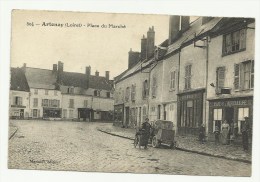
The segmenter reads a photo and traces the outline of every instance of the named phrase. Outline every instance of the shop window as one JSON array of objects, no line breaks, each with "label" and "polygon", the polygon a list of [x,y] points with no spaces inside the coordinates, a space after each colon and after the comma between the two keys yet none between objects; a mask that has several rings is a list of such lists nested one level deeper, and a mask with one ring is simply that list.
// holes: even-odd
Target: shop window
[{"label": "shop window", "polygon": [[250,61],[246,61],[239,64],[235,64],[234,67],[234,89],[237,90],[244,90],[253,89],[254,87],[254,60],[248,60]]},{"label": "shop window", "polygon": [[175,82],[176,78],[175,80],[176,75],[176,71],[172,71],[171,73],[170,71],[170,90],[174,90],[175,88]]},{"label": "shop window", "polygon": [[185,67],[185,90],[187,90],[191,88],[191,71],[192,65],[188,65],[186,66]]},{"label": "shop window", "polygon": [[242,30],[237,31],[227,34],[223,36],[223,50],[222,52],[223,56],[226,55],[234,53],[240,51],[245,50],[246,46],[246,29],[242,29]]},{"label": "shop window", "polygon": [[238,133],[242,134],[241,133],[242,125],[243,125],[245,121],[245,117],[249,117],[249,108],[247,107],[243,108],[239,108],[238,111]]},{"label": "shop window", "polygon": [[214,133],[215,129],[217,125],[219,129],[219,131],[221,131],[222,119],[222,109],[214,109],[213,113],[214,111],[213,120],[213,131]]},{"label": "shop window", "polygon": [[33,107],[38,107],[38,98],[34,98],[33,101]]}]

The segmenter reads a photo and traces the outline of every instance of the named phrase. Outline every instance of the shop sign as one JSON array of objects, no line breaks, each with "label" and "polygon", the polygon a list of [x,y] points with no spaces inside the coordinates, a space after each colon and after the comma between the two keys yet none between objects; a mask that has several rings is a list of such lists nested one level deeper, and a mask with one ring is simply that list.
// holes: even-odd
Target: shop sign
[{"label": "shop sign", "polygon": [[201,99],[202,95],[201,93],[197,93],[193,94],[189,94],[180,96],[179,98],[180,102],[182,100],[188,100]]},{"label": "shop sign", "polygon": [[230,101],[220,101],[210,102],[210,107],[226,107],[239,106],[243,106],[250,105],[254,104],[252,102],[252,100],[230,100],[232,101],[228,100]]}]

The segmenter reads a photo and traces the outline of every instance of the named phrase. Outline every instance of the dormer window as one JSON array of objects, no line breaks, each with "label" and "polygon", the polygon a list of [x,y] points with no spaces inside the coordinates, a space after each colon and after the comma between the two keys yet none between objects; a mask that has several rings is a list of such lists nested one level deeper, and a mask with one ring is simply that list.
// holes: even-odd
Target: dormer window
[{"label": "dormer window", "polygon": [[94,96],[95,96],[99,97],[100,95],[100,90],[94,90]]},{"label": "dormer window", "polygon": [[69,93],[73,94],[74,92],[74,87],[69,87],[68,89],[68,93]]}]

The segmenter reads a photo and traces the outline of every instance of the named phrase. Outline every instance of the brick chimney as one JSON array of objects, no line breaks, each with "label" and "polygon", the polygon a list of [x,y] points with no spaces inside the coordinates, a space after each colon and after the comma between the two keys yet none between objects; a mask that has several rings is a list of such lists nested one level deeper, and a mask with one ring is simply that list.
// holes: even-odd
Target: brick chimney
[{"label": "brick chimney", "polygon": [[141,40],[141,60],[142,60],[146,59],[147,45],[147,37],[146,39],[144,34]]},{"label": "brick chimney", "polygon": [[174,16],[170,16],[169,21],[169,34],[168,45],[171,45],[174,41],[175,40],[176,40],[179,34],[180,26],[180,16],[172,15]]},{"label": "brick chimney", "polygon": [[108,81],[109,79],[109,71],[105,71],[105,77]]},{"label": "brick chimney", "polygon": [[53,64],[53,72],[57,72],[57,64]]},{"label": "brick chimney", "polygon": [[181,16],[181,31],[184,32],[189,29],[190,25],[190,17],[188,16]]},{"label": "brick chimney", "polygon": [[63,62],[59,61],[58,62],[58,72],[62,73],[63,71],[63,66],[64,66]]},{"label": "brick chimney", "polygon": [[147,59],[151,57],[154,53],[155,39],[155,35],[154,26],[150,27],[152,28],[149,27],[149,29],[147,33],[147,50],[146,57]]},{"label": "brick chimney", "polygon": [[85,69],[85,74],[88,76],[92,75],[91,74],[91,66],[87,66]]},{"label": "brick chimney", "polygon": [[133,66],[139,62],[140,58],[140,53],[138,52],[131,51],[133,50],[131,48],[130,51],[128,53],[128,69],[132,68]]},{"label": "brick chimney", "polygon": [[97,70],[95,73],[95,76],[99,76],[99,72]]}]

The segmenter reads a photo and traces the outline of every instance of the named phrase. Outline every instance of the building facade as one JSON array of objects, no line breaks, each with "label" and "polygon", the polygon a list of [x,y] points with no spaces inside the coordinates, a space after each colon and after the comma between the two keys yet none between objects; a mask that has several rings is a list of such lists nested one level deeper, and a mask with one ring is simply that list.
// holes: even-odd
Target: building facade
[{"label": "building facade", "polygon": [[[171,16],[169,23],[169,37],[164,42],[154,49],[154,54],[142,59],[145,55],[142,51],[147,51],[142,45],[147,44],[147,39],[143,36],[141,43],[141,59],[133,61],[136,64],[131,68],[129,68],[117,77],[115,84],[116,93],[115,108],[118,112],[119,120],[129,126],[129,120],[128,113],[131,108],[136,108],[134,115],[137,121],[142,122],[143,120],[138,120],[140,113],[152,121],[160,119],[172,121],[176,127],[177,134],[184,135],[198,136],[199,128],[203,123],[206,127],[206,132],[209,139],[213,136],[215,126],[221,126],[222,121],[227,120],[231,127],[238,125],[238,133],[241,133],[241,128],[245,117],[250,117],[252,122],[253,110],[254,65],[254,20],[247,18],[226,18],[200,17],[191,24],[189,17]],[[136,93],[142,93],[144,89],[141,85],[147,78],[148,95],[146,100],[137,106],[133,102],[129,102],[129,96],[132,89]],[[145,109],[139,112],[139,106],[148,108],[148,115],[146,114]],[[132,87],[131,84],[136,85],[136,87]]]}]

